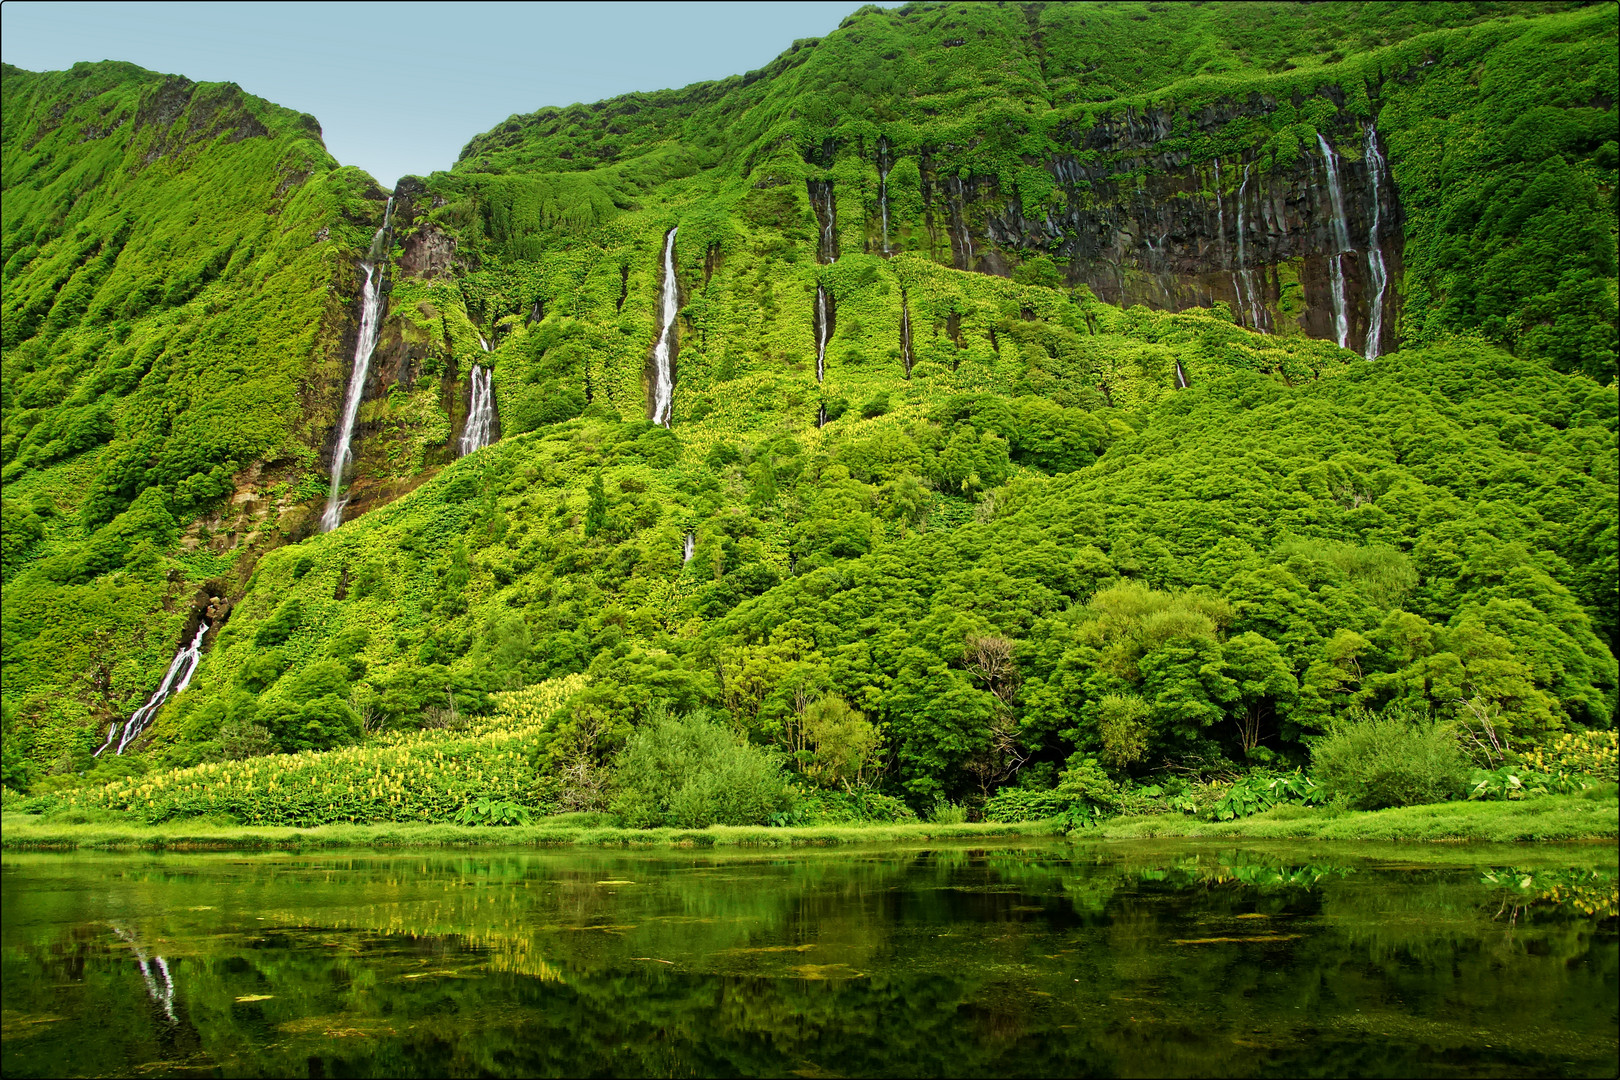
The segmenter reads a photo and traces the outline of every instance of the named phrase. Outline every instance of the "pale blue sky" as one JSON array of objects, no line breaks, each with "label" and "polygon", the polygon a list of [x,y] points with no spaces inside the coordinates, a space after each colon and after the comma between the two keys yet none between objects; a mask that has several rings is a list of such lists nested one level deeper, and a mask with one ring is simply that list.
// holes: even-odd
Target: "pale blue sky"
[{"label": "pale blue sky", "polygon": [[361,166],[386,186],[402,175],[448,169],[467,140],[515,113],[725,77],[761,67],[799,38],[826,36],[861,2],[731,3],[60,3],[9,0],[0,7],[0,53],[5,61],[29,70],[60,70],[82,60],[118,59],[200,81],[233,81],[257,96],[318,117],[328,149],[343,163]]}]

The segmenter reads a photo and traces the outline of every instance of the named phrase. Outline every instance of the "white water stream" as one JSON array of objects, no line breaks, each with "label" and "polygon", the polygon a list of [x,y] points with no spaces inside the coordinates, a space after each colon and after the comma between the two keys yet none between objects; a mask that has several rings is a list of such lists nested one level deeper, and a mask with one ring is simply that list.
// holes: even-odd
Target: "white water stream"
[{"label": "white water stream", "polygon": [[1252,272],[1246,267],[1245,233],[1246,229],[1245,212],[1246,191],[1252,164],[1245,166],[1243,176],[1238,193],[1237,220],[1237,275],[1240,307],[1246,307],[1249,314],[1248,324],[1251,329],[1263,330]]},{"label": "white water stream", "polygon": [[475,364],[471,369],[469,411],[459,449],[461,457],[489,445],[494,415],[494,399],[492,387],[492,369]]},{"label": "white water stream", "polygon": [[143,706],[132,715],[127,722],[114,722],[110,727],[105,741],[93,756],[98,757],[117,741],[115,755],[121,755],[132,740],[146,728],[157,711],[166,701],[182,692],[187,686],[200,660],[203,638],[210,626],[205,620],[199,626],[192,640],[177,652],[160,685]]},{"label": "white water stream", "polygon": [[674,246],[678,227],[672,227],[667,234],[663,255],[663,281],[660,305],[661,330],[654,354],[654,396],[653,421],[667,428],[671,426],[674,377],[673,368],[674,326],[679,304],[678,288],[674,260]]},{"label": "white water stream", "polygon": [[1342,348],[1349,348],[1349,316],[1346,300],[1342,255],[1351,248],[1343,205],[1336,155],[1324,137],[1318,132],[1318,141],[1326,166],[1332,210],[1331,222],[1333,231],[1334,250],[1331,255],[1330,272],[1332,287],[1332,302],[1337,343]]},{"label": "white water stream", "polygon": [[828,296],[824,287],[818,284],[816,299],[816,346],[817,350],[816,375],[818,383],[825,380],[825,355],[829,335]]},{"label": "white water stream", "polygon": [[690,562],[693,556],[695,549],[695,535],[691,532],[686,532],[683,538],[683,565]]},{"label": "white water stream", "polygon": [[319,524],[320,532],[328,532],[339,526],[346,501],[343,490],[343,478],[352,459],[352,437],[380,327],[380,318],[385,299],[382,290],[383,268],[387,258],[387,245],[393,201],[391,196],[386,206],[384,222],[374,236],[366,261],[361,263],[365,278],[362,294],[362,314],[340,428],[340,438],[333,459],[328,501]]},{"label": "white water stream", "polygon": [[1388,281],[1387,269],[1379,237],[1381,202],[1380,182],[1387,165],[1378,147],[1375,126],[1369,122],[1366,132],[1365,160],[1369,171],[1372,195],[1372,211],[1367,255],[1370,280],[1375,288],[1369,316],[1369,326],[1363,350],[1364,357],[1375,360],[1380,354],[1384,304]]}]

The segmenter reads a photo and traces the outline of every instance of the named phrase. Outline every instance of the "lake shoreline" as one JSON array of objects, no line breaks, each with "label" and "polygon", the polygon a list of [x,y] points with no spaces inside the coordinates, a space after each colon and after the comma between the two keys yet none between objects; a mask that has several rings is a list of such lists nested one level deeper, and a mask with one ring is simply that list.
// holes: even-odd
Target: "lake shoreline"
[{"label": "lake shoreline", "polygon": [[[1066,835],[1063,823],[1057,820],[1010,823],[919,823],[774,827],[714,826],[704,829],[635,829],[563,823],[495,827],[426,823],[345,824],[310,827],[260,827],[200,822],[151,825],[120,821],[50,821],[35,815],[5,814],[0,851],[244,851],[352,848],[560,847],[677,848],[742,847],[780,848],[894,844],[950,840],[1052,838]],[[1457,802],[1366,812],[1285,806],[1246,818],[1217,823],[1171,814],[1110,819],[1066,834],[1073,840],[1206,839],[1318,841],[1481,842],[1606,841],[1620,836],[1620,806],[1613,802],[1567,795],[1514,802]]]}]

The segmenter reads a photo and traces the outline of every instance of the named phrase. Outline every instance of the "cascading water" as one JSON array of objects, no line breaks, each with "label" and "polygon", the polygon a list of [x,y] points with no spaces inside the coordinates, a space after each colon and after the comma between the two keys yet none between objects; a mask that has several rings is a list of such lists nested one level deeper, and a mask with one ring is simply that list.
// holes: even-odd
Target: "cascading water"
[{"label": "cascading water", "polygon": [[683,566],[691,561],[695,550],[695,535],[691,532],[686,532],[683,538]]},{"label": "cascading water", "polygon": [[1332,288],[1332,301],[1337,343],[1342,348],[1349,348],[1349,321],[1346,300],[1342,256],[1351,246],[1346,222],[1335,154],[1323,135],[1318,133],[1318,141],[1326,166],[1332,210],[1332,222],[1334,248],[1330,262],[1330,273]]},{"label": "cascading water", "polygon": [[203,639],[210,625],[205,620],[199,626],[192,640],[177,652],[160,685],[143,706],[133,714],[127,722],[114,722],[110,727],[105,742],[92,756],[98,757],[117,741],[115,755],[121,755],[132,740],[146,728],[157,711],[165,702],[181,693],[186,687],[200,660]]},{"label": "cascading water", "polygon": [[674,247],[678,227],[672,227],[666,235],[663,257],[663,281],[660,304],[660,334],[654,353],[654,383],[653,422],[667,428],[671,426],[674,377],[673,364],[675,342],[674,327],[679,305],[678,283],[675,272]]},{"label": "cascading water", "polygon": [[1189,385],[1187,377],[1183,368],[1179,360],[1175,360],[1175,376],[1176,386],[1178,390],[1187,389]]},{"label": "cascading water", "polygon": [[1369,171],[1372,197],[1372,209],[1367,256],[1370,280],[1374,287],[1374,296],[1371,307],[1368,331],[1362,354],[1368,359],[1376,359],[1380,354],[1384,304],[1388,280],[1387,269],[1382,251],[1379,233],[1380,223],[1380,182],[1387,165],[1379,149],[1375,126],[1369,122],[1366,132],[1365,160]]},{"label": "cascading water", "polygon": [[1237,219],[1237,276],[1240,308],[1246,306],[1249,314],[1249,328],[1263,331],[1252,273],[1246,266],[1245,234],[1246,230],[1245,212],[1246,190],[1252,164],[1245,166],[1238,194]]},{"label": "cascading water", "polygon": [[365,387],[371,358],[376,345],[385,298],[382,287],[383,273],[388,253],[393,197],[386,204],[384,222],[375,235],[366,260],[361,263],[365,278],[362,294],[361,324],[356,344],[337,446],[333,460],[328,501],[319,524],[320,532],[327,532],[339,527],[347,500],[343,497],[343,478],[352,459],[351,443],[354,426]]},{"label": "cascading water", "polygon": [[494,397],[492,389],[492,369],[475,364],[472,368],[470,382],[470,402],[467,420],[459,448],[461,457],[489,445],[494,415]]},{"label": "cascading water", "polygon": [[817,350],[816,375],[818,383],[825,380],[825,361],[826,347],[830,332],[829,304],[828,295],[824,286],[818,285],[816,299],[816,346]]},{"label": "cascading water", "polygon": [[956,186],[957,190],[956,221],[958,228],[958,241],[963,254],[962,269],[971,270],[973,266],[974,252],[967,220],[967,192],[964,184],[958,179]]},{"label": "cascading water", "polygon": [[1220,263],[1223,269],[1228,267],[1228,260],[1224,224],[1224,207],[1222,197],[1220,167],[1220,162],[1218,158],[1214,161],[1215,193],[1218,219],[1217,226],[1217,241]]},{"label": "cascading water", "polygon": [[480,331],[478,332],[478,336],[481,347],[484,352],[488,353],[492,351],[492,348],[490,342],[484,338]]},{"label": "cascading water", "polygon": [[900,348],[905,377],[909,380],[914,362],[912,347],[912,337],[909,319],[909,306],[906,291],[902,289],[902,317],[900,331]]},{"label": "cascading water", "polygon": [[886,256],[890,255],[889,222],[886,185],[887,177],[892,166],[889,143],[886,138],[880,138],[878,145],[878,165],[880,178],[879,193],[882,227],[882,253]]}]

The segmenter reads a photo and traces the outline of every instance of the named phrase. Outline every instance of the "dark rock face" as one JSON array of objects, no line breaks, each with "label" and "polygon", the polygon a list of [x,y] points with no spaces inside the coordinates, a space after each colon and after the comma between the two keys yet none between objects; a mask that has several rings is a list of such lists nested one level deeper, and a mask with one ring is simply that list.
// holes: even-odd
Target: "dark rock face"
[{"label": "dark rock face", "polygon": [[431,278],[448,270],[451,266],[455,257],[456,241],[433,226],[429,225],[404,239],[398,261],[399,272],[409,276]]},{"label": "dark rock face", "polygon": [[994,176],[961,180],[925,155],[922,164],[925,213],[936,256],[962,269],[1001,274],[1038,253],[1066,262],[1068,282],[1087,285],[1104,302],[1177,310],[1225,301],[1243,324],[1272,332],[1303,332],[1315,338],[1336,339],[1333,262],[1337,259],[1342,276],[1349,348],[1364,351],[1377,292],[1372,228],[1376,204],[1377,245],[1386,278],[1378,352],[1393,350],[1404,218],[1388,166],[1378,170],[1377,183],[1365,154],[1367,121],[1340,110],[1321,130],[1335,154],[1347,244],[1339,242],[1326,164],[1319,145],[1302,142],[1290,163],[1266,166],[1255,149],[1231,159],[1194,160],[1184,147],[1190,134],[1219,135],[1225,125],[1274,110],[1276,103],[1255,94],[1247,103],[1205,108],[1193,116],[1128,112],[1085,129],[1059,133],[1075,150],[1043,162],[1061,192],[1056,206],[1025,207],[1017,192],[1002,192]]}]

